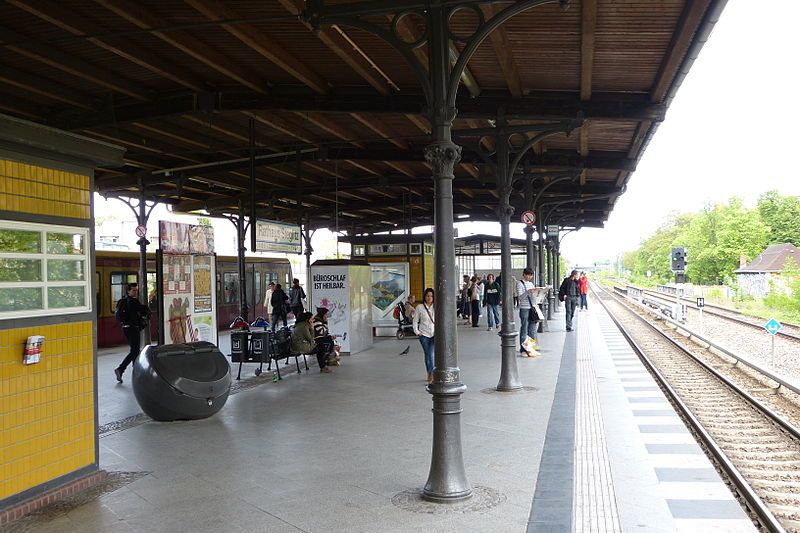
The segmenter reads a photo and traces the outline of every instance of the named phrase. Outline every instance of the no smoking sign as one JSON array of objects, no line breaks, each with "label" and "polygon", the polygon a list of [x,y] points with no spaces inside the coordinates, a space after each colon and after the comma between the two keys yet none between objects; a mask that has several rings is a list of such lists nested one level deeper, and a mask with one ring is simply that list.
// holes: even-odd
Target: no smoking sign
[{"label": "no smoking sign", "polygon": [[534,224],[536,220],[536,216],[534,212],[529,210],[525,210],[521,215],[521,222],[527,225],[531,225]]}]

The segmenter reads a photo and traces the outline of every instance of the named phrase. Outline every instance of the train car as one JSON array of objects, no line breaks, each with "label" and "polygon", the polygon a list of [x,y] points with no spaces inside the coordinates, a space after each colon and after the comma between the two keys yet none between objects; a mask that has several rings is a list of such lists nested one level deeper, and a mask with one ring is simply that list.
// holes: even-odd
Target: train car
[{"label": "train car", "polygon": [[[127,342],[114,316],[116,302],[123,297],[127,283],[138,282],[139,256],[138,252],[129,252],[98,250],[96,254],[96,309],[98,321],[97,331],[98,347],[120,346]],[[259,315],[266,316],[264,301],[267,286],[270,281],[281,283],[287,290],[291,284],[292,274],[290,262],[284,258],[246,257],[245,280],[250,320]],[[240,312],[239,277],[237,258],[232,256],[216,256],[217,307],[217,322],[220,330],[225,330]],[[147,265],[147,284],[152,316],[150,323],[152,340],[158,338],[159,315],[156,300],[156,279],[155,254],[148,254]]]}]

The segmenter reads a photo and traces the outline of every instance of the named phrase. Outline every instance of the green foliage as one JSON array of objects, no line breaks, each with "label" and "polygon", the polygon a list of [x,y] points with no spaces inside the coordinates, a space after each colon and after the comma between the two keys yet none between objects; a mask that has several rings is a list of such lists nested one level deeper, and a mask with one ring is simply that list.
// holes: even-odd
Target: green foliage
[{"label": "green foliage", "polygon": [[758,211],[763,221],[770,227],[769,244],[791,243],[800,247],[800,198],[793,196],[783,196],[773,189],[761,195],[757,204]]},{"label": "green foliage", "polygon": [[771,289],[769,294],[764,298],[764,302],[768,307],[782,311],[800,317],[800,269],[794,259],[790,257],[787,260],[783,270],[781,276],[785,282],[785,288],[776,286],[776,284],[771,281]]}]

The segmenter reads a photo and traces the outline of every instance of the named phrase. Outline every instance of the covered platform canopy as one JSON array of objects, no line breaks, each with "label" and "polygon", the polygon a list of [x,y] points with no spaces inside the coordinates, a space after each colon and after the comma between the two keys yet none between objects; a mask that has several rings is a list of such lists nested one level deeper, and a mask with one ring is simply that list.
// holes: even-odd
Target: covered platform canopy
[{"label": "covered platform canopy", "polygon": [[[478,26],[519,1],[417,1],[181,0],[128,2],[121,0],[10,0],[0,5],[0,111],[128,148],[124,167],[97,170],[96,189],[107,195],[137,195],[143,186],[147,196],[185,211],[205,210],[213,214],[236,212],[255,192],[257,216],[361,232],[433,223],[434,180],[422,154],[430,138],[429,113],[418,78],[429,67],[424,10],[428,5],[462,6],[450,19],[452,65]],[[500,123],[518,132],[507,140],[518,148],[546,125],[558,124],[561,131],[535,143],[516,166],[511,201],[518,214],[537,198],[558,224],[574,227],[603,225],[725,2],[717,0],[676,0],[656,2],[618,2],[599,0],[561,0],[520,12],[489,35],[467,63],[457,95],[453,140],[464,148],[455,169],[454,211],[477,220],[497,220],[498,189],[492,159],[497,144],[491,133]],[[404,56],[384,40],[353,26],[325,22],[346,16],[370,23],[409,45]],[[416,57],[424,71],[415,73],[407,56]],[[597,198],[579,203],[558,203],[581,196]],[[387,11],[413,13],[400,18]],[[544,184],[564,178],[543,191]]]}]

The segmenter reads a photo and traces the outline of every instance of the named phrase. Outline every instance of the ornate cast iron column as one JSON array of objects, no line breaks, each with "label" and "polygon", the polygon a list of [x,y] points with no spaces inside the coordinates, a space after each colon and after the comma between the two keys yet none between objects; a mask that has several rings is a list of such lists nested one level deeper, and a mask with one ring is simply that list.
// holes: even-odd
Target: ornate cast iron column
[{"label": "ornate cast iron column", "polygon": [[535,253],[535,249],[533,240],[533,236],[535,229],[533,225],[529,225],[524,228],[525,236],[526,234],[526,267],[531,269],[535,273],[537,269]]},{"label": "ornate cast iron column", "polygon": [[[453,192],[454,168],[460,159],[461,148],[452,141],[452,123],[456,116],[456,98],[461,77],[470,59],[492,31],[517,14],[554,0],[519,0],[504,8],[487,21],[480,8],[481,4],[491,4],[494,0],[468,0],[461,2],[442,0],[367,0],[326,6],[324,0],[307,0],[302,17],[315,28],[334,25],[359,28],[385,41],[401,54],[417,76],[425,96],[431,128],[431,142],[425,149],[425,159],[432,165],[435,190],[435,272],[437,292],[435,302],[435,319],[436,325],[434,382],[427,387],[433,398],[433,441],[430,473],[421,495],[426,499],[435,502],[455,502],[471,497],[472,489],[467,479],[463,463],[460,426],[461,396],[467,389],[461,381],[458,358],[455,308],[456,290],[453,224]],[[480,20],[473,34],[465,37],[457,35],[449,26],[450,18],[461,9],[470,11]],[[414,15],[426,25],[425,34],[413,43],[400,38],[397,25],[408,15]],[[428,44],[429,65],[423,65],[413,51]],[[450,65],[450,41],[459,41],[463,46]],[[391,19],[388,26],[374,21],[387,16]],[[569,0],[558,0],[562,7],[567,7]]]}]

